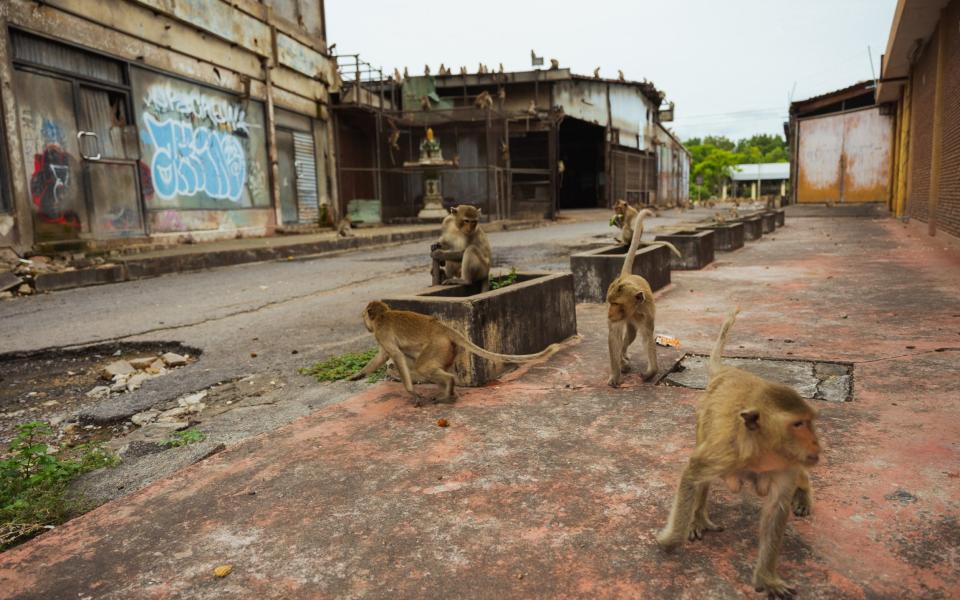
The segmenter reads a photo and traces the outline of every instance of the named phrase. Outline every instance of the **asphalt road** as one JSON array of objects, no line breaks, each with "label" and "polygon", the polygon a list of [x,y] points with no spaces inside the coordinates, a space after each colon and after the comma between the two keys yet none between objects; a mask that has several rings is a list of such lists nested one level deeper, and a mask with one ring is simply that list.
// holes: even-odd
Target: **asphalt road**
[{"label": "asphalt road", "polygon": [[[248,374],[266,372],[291,375],[299,368],[334,353],[371,347],[371,340],[358,316],[363,304],[372,299],[415,292],[429,284],[428,243],[424,242],[288,261],[259,263],[19,298],[0,303],[0,353],[30,351],[116,341],[178,341],[204,351],[200,361],[175,379],[166,376],[150,383],[176,387],[176,394]],[[568,257],[572,247],[598,241],[594,236],[615,233],[603,220],[558,224],[531,230],[490,233],[496,268],[568,270]]]}]

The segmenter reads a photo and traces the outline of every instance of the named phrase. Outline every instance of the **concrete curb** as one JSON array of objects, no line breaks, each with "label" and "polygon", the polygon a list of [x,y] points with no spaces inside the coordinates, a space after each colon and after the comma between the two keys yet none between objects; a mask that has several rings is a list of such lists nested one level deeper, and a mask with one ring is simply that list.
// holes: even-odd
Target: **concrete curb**
[{"label": "concrete curb", "polygon": [[[315,255],[437,238],[440,231],[439,225],[435,228],[413,231],[401,231],[334,239],[251,248],[218,250],[206,248],[204,244],[199,244],[193,252],[145,258],[130,257],[116,259],[113,265],[70,271],[45,273],[35,276],[36,291],[46,292],[150,278],[173,273],[188,272],[227,266]],[[527,229],[549,225],[551,221],[537,220],[522,221],[507,221],[487,224],[485,228],[488,232]]]}]

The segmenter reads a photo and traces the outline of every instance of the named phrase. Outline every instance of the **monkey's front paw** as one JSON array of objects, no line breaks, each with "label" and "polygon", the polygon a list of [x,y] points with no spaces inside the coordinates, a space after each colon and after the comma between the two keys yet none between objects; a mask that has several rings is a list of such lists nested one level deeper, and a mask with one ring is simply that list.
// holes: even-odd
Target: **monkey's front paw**
[{"label": "monkey's front paw", "polygon": [[652,379],[657,375],[658,371],[655,367],[653,370],[644,371],[641,375],[644,381],[648,381]]},{"label": "monkey's front paw", "polygon": [[614,388],[618,388],[620,386],[621,382],[621,377],[612,376],[610,378],[609,376],[607,383],[610,387]]},{"label": "monkey's front paw", "polygon": [[631,371],[631,365],[629,361],[629,359],[624,359],[621,363],[621,372],[624,373],[630,373]]},{"label": "monkey's front paw", "polygon": [[755,591],[760,592],[766,592],[768,600],[788,600],[794,598],[797,593],[797,589],[788,585],[786,582],[779,578],[776,578],[764,581],[758,581],[755,579],[754,583]]}]

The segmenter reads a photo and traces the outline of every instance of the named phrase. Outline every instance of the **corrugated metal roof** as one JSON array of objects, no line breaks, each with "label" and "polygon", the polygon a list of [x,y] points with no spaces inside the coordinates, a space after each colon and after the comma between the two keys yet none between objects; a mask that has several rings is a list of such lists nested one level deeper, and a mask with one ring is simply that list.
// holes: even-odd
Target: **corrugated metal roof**
[{"label": "corrugated metal roof", "polygon": [[790,178],[790,162],[777,163],[741,164],[730,169],[730,176],[733,181],[781,180]]}]

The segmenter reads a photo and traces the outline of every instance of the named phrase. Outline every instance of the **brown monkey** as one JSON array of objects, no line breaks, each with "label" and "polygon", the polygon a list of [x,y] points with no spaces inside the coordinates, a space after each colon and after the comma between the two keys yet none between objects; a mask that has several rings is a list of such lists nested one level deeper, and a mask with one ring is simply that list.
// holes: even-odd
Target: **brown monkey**
[{"label": "brown monkey", "polygon": [[654,214],[651,210],[645,209],[637,213],[633,228],[633,236],[619,277],[612,282],[608,288],[606,299],[608,306],[608,343],[611,373],[608,383],[611,387],[617,387],[621,384],[622,373],[631,370],[627,350],[639,333],[646,352],[647,367],[642,373],[643,379],[649,379],[655,375],[658,369],[654,333],[655,308],[652,290],[648,282],[641,276],[632,274],[633,265],[643,228],[643,219]]},{"label": "brown monkey", "polygon": [[476,98],[474,104],[477,109],[483,109],[488,110],[492,109],[494,104],[493,99],[491,95],[488,91],[482,91]]},{"label": "brown monkey", "polygon": [[593,74],[593,78],[596,79],[600,79],[600,68],[599,66],[594,69]]},{"label": "brown monkey", "polygon": [[550,66],[549,70],[558,70],[560,67],[559,62],[557,59],[551,58],[550,61]]},{"label": "brown monkey", "polygon": [[350,219],[346,215],[339,220],[337,228],[337,232],[339,237],[354,237],[354,234],[352,232],[352,224]]},{"label": "brown monkey", "polygon": [[476,345],[462,334],[433,317],[409,311],[393,310],[386,304],[380,301],[371,301],[361,314],[366,328],[374,334],[379,346],[379,353],[360,371],[348,379],[356,380],[368,375],[384,364],[388,358],[393,360],[400,374],[405,390],[413,396],[418,407],[421,403],[420,397],[413,388],[413,378],[429,379],[443,388],[437,401],[451,401],[455,399],[454,385],[456,377],[448,371],[456,359],[458,347],[489,360],[516,363],[534,360],[550,356],[559,350],[559,344],[552,344],[539,353],[522,355],[509,355],[490,352]]},{"label": "brown monkey", "polygon": [[769,598],[792,598],[797,590],[787,585],[777,574],[777,563],[789,510],[800,516],[809,514],[811,506],[810,485],[806,469],[819,461],[820,447],[813,423],[818,412],[788,386],[767,381],[745,371],[721,364],[721,356],[727,336],[739,310],[735,309],[726,319],[710,356],[709,369],[710,380],[697,408],[696,447],[681,477],[678,491],[666,526],[656,537],[664,548],[672,548],[687,540],[702,539],[704,532],[722,530],[709,519],[706,504],[711,481],[722,477],[734,492],[746,481],[751,481],[759,495],[767,496],[760,521],[759,554],[753,577],[753,584],[757,591],[765,591]]},{"label": "brown monkey", "polygon": [[[491,265],[491,248],[486,235],[479,226],[480,209],[470,205],[459,205],[444,218],[439,243],[439,249],[432,252],[431,256],[445,261],[444,269],[446,277],[444,284],[467,284],[480,283],[482,291],[489,291],[489,273]],[[454,258],[462,252],[462,259]]]},{"label": "brown monkey", "polygon": [[633,236],[633,224],[638,214],[637,210],[622,199],[618,199],[615,203],[614,210],[621,223],[621,235],[620,239],[621,243],[629,243]]}]

